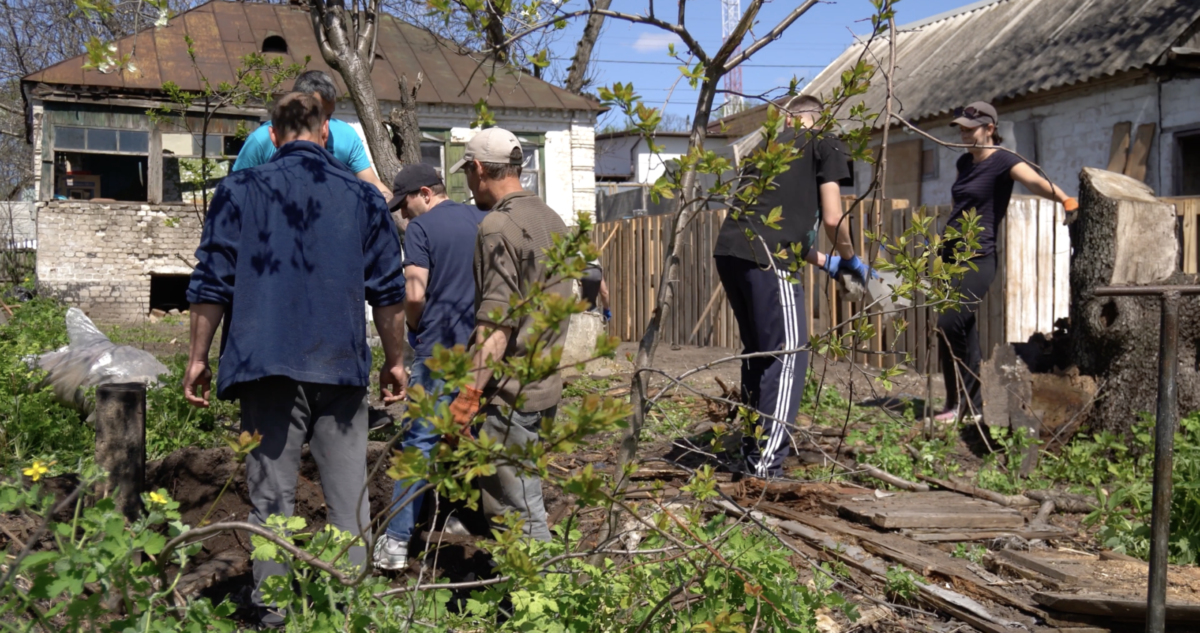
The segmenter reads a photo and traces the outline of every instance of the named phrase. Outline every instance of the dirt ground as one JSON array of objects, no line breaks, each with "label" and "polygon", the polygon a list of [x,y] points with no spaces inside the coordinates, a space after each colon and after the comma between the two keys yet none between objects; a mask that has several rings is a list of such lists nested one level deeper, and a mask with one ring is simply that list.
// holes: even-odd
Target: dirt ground
[{"label": "dirt ground", "polygon": [[[662,346],[655,357],[651,394],[673,385],[671,378],[681,378],[684,386],[666,390],[661,399],[675,403],[676,426],[649,428],[640,452],[649,468],[659,459],[692,467],[711,462],[724,472],[728,465],[702,451],[706,431],[726,419],[726,407],[706,403],[699,395],[733,395],[740,380],[740,362],[731,359],[737,352],[730,349]],[[164,488],[180,503],[184,522],[195,526],[206,515],[231,473],[234,482],[209,515],[208,523],[246,520],[250,509],[244,468],[232,460],[231,450],[189,448],[147,465],[147,487],[151,490]],[[247,537],[230,531],[207,540],[192,569],[205,572],[187,580],[212,599],[230,596],[242,606],[248,605],[250,543]],[[815,378],[860,405],[887,405],[899,399],[922,399],[926,391],[926,378],[909,372],[895,379],[887,392],[872,380],[876,370],[816,357],[811,368]],[[435,531],[429,536],[439,538],[425,558],[436,575],[452,582],[487,577],[491,572],[486,553],[474,546],[474,538],[448,538]],[[637,344],[620,344],[616,359],[591,362],[582,376],[573,369],[565,372],[567,384],[578,387],[566,401],[579,398],[579,392],[598,391],[617,398],[627,396]],[[132,345],[163,357],[186,352],[188,331],[186,316],[138,326],[104,328],[115,342]],[[616,466],[617,433],[595,438],[572,453],[552,456],[551,469],[564,474],[588,464],[600,470]],[[304,517],[313,531],[325,525],[325,506],[318,469],[306,452],[296,492],[296,515]],[[385,475],[388,444],[374,440],[369,447],[369,465],[373,469],[369,489],[373,517],[390,503],[393,482]],[[551,524],[570,518],[586,531],[601,519],[600,512],[572,516],[573,500],[551,485],[544,490]],[[798,497],[769,490],[766,495],[804,511],[817,511],[824,493],[837,494],[841,486],[831,485]],[[487,535],[490,527],[479,513],[442,506],[442,516],[433,524],[436,528],[450,509],[478,535]],[[789,471],[822,461],[820,452],[801,449],[784,466]],[[680,498],[684,479],[667,481],[667,495]],[[72,478],[56,478],[50,486],[61,488],[64,494],[73,488]],[[757,497],[761,492],[749,481],[737,496]],[[933,398],[944,397],[940,377],[934,377]],[[416,566],[394,579],[398,584],[418,574]],[[719,481],[730,482],[734,476],[720,471]],[[376,431],[371,437],[379,441],[390,433]],[[9,526],[20,532],[31,526]],[[634,487],[633,495],[649,493]],[[426,545],[415,539],[414,548]]]}]

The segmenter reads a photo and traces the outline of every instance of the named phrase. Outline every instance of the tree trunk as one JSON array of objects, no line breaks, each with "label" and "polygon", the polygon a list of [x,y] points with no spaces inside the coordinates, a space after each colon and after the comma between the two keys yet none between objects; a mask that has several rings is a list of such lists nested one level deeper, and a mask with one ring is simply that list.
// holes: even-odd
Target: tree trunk
[{"label": "tree trunk", "polygon": [[[693,197],[697,188],[697,175],[694,168],[685,172],[678,195],[679,209],[675,214],[659,285],[654,312],[639,344],[631,392],[632,420],[622,439],[618,452],[618,473],[636,458],[640,434],[646,415],[646,390],[650,375],[643,370],[651,368],[660,340],[659,332],[664,322],[671,318],[680,268],[679,244],[681,235],[699,204]],[[689,152],[693,149],[703,151],[707,130],[707,126],[721,73],[707,75],[702,85],[689,140]],[[619,473],[618,487],[624,483]]]},{"label": "tree trunk", "polygon": [[[355,55],[351,55],[340,71],[346,83],[375,165],[376,171],[381,182],[391,183],[401,166],[397,158],[388,133],[383,123],[383,117],[370,76],[370,69]],[[327,63],[333,64],[327,59]]]},{"label": "tree trunk", "polygon": [[[597,40],[605,18],[604,14],[592,13],[588,17],[581,39],[577,46],[575,55],[569,68],[565,88],[572,93],[581,94],[583,89],[594,46]],[[607,10],[611,4],[611,0],[594,0],[594,8],[600,10]]]},{"label": "tree trunk", "polygon": [[370,75],[374,59],[373,54],[377,32],[376,18],[378,11],[378,2],[369,2],[357,11],[364,15],[354,15],[354,20],[347,20],[347,14],[341,2],[330,2],[328,7],[323,0],[312,2],[311,14],[315,33],[324,61],[339,72],[347,86],[366,139],[379,179],[389,184],[401,167],[383,121],[383,117]]},{"label": "tree trunk", "polygon": [[[1176,215],[1172,205],[1157,201],[1149,187],[1124,175],[1085,167],[1080,176],[1080,216],[1070,227],[1072,250],[1070,269],[1070,360],[1082,374],[1094,376],[1102,386],[1097,404],[1090,417],[1092,427],[1121,432],[1128,431],[1140,412],[1154,413],[1156,407],[1160,316],[1159,297],[1094,297],[1094,288],[1107,285],[1196,284],[1196,276],[1178,272],[1177,261],[1179,246],[1175,233]],[[1178,389],[1180,410],[1184,412],[1200,409],[1200,376],[1197,371],[1200,342],[1200,297],[1184,297],[1180,308]]]},{"label": "tree trunk", "polygon": [[410,89],[406,75],[401,75],[400,86],[401,99],[399,108],[394,108],[389,117],[389,122],[392,127],[392,137],[394,146],[402,164],[408,165],[420,163],[422,159],[420,149],[421,135],[418,118],[416,94],[423,82],[423,75],[419,73],[414,84]]}]

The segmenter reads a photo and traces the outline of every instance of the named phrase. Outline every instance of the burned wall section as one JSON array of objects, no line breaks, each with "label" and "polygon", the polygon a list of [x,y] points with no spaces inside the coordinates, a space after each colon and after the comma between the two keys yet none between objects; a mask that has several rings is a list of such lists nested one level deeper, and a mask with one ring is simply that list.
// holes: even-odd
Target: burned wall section
[{"label": "burned wall section", "polygon": [[151,275],[188,275],[201,234],[201,220],[193,205],[153,205],[142,203],[107,203],[80,201],[50,201],[39,203],[37,276],[42,291],[62,298],[69,304],[80,308],[95,321],[105,323],[137,323],[146,319],[151,305]]}]

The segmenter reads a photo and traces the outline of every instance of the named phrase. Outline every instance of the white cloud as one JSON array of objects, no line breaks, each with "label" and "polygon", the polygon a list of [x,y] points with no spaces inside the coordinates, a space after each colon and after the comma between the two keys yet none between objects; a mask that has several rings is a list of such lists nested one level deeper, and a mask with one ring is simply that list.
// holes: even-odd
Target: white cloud
[{"label": "white cloud", "polygon": [[666,52],[670,44],[675,44],[678,52],[680,48],[681,41],[678,36],[672,33],[665,33],[657,32],[655,33],[644,33],[639,36],[637,40],[633,43],[632,48],[639,53],[645,53]]}]

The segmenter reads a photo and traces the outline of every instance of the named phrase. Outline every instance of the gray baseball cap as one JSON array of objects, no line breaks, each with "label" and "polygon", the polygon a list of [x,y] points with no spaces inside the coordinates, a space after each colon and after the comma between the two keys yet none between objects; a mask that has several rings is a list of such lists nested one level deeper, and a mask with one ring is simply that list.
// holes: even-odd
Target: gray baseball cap
[{"label": "gray baseball cap", "polygon": [[463,158],[451,166],[448,173],[458,172],[466,163],[477,160],[486,163],[513,165],[523,165],[524,158],[520,142],[514,134],[507,130],[501,128],[493,127],[479,132],[466,144]]}]

